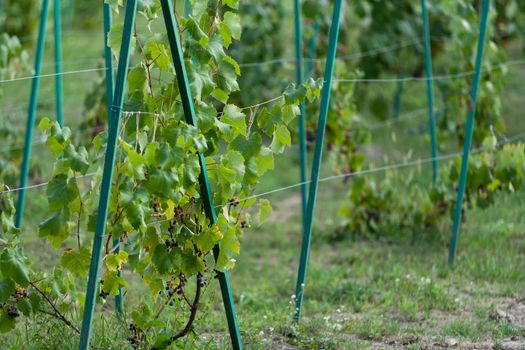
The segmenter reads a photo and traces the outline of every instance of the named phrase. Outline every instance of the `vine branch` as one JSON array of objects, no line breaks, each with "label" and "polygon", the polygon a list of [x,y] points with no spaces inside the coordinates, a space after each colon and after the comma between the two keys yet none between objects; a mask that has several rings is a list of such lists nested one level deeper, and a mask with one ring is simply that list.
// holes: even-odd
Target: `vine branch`
[{"label": "vine branch", "polygon": [[61,313],[52,301],[35,283],[31,282],[28,283],[45,299],[45,300],[51,307],[53,310],[53,312],[48,312],[41,310],[41,312],[55,317],[62,321],[77,333],[80,334],[80,330],[70,321]]}]

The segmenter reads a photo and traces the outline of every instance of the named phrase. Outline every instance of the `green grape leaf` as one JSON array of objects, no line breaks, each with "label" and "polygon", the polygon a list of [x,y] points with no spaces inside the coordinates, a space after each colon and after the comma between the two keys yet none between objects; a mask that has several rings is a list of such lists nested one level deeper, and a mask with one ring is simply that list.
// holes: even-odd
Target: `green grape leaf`
[{"label": "green grape leaf", "polygon": [[154,315],[152,309],[145,303],[141,303],[139,307],[131,313],[131,316],[134,323],[137,326],[141,329],[146,329],[149,323],[153,318]]},{"label": "green grape leaf", "polygon": [[42,297],[36,292],[30,292],[28,297],[31,304],[31,307],[34,313],[38,312],[40,310],[42,301]]},{"label": "green grape leaf", "polygon": [[177,172],[171,171],[163,171],[156,168],[149,168],[148,171],[149,175],[146,183],[145,184],[147,189],[153,194],[155,194],[162,198],[173,198],[175,194],[174,190],[177,188],[179,180]]},{"label": "green grape leaf", "polygon": [[256,159],[257,171],[258,175],[261,176],[269,170],[273,170],[274,168],[274,158],[272,150],[266,147],[262,147],[259,154]]},{"label": "green grape leaf", "polygon": [[291,136],[288,128],[284,125],[281,124],[276,126],[274,130],[272,142],[270,147],[274,153],[282,153],[287,146],[290,147],[291,145]]},{"label": "green grape leaf", "polygon": [[29,275],[26,264],[26,258],[22,256],[21,252],[12,248],[5,248],[0,256],[0,270],[5,278],[9,278],[15,281],[16,283],[25,288],[29,285]]},{"label": "green grape leaf", "polygon": [[107,271],[102,278],[102,289],[107,293],[114,295],[119,295],[119,289],[126,287],[126,281],[124,277],[118,275],[118,272],[114,271]]},{"label": "green grape leaf", "polygon": [[[112,25],[108,36],[108,40],[107,45],[111,48],[113,52],[119,52],[120,50],[120,46],[122,41],[123,29],[123,22],[119,22]],[[117,1],[123,1],[121,0],[109,0],[114,2]]]},{"label": "green grape leaf", "polygon": [[68,163],[72,170],[79,172],[84,175],[85,175],[89,168],[90,164],[88,160],[88,153],[85,147],[81,146],[77,151],[73,145],[70,144],[65,147],[63,160]]},{"label": "green grape leaf", "polygon": [[156,336],[155,341],[153,348],[159,350],[169,349],[168,348],[172,342],[172,338],[174,334],[170,330],[166,330]]},{"label": "green grape leaf", "polygon": [[239,65],[235,59],[232,57],[227,55],[223,57],[223,61],[230,64],[234,69],[235,74],[238,76],[242,75],[241,74],[240,66]]},{"label": "green grape leaf", "polygon": [[221,215],[218,220],[219,227],[221,232],[223,236],[220,243],[220,252],[217,261],[217,269],[220,271],[224,271],[233,268],[237,260],[235,259],[240,252],[240,243],[236,231],[237,227],[230,225],[225,217]]},{"label": "green grape leaf", "polygon": [[240,152],[231,150],[221,156],[221,159],[219,169],[219,175],[221,179],[227,183],[233,183],[238,182],[238,179],[244,177],[245,170],[244,159]]},{"label": "green grape leaf", "polygon": [[69,249],[65,249],[61,257],[61,265],[68,270],[74,274],[80,276],[86,276],[88,272],[90,265],[91,252],[86,247],[81,247],[79,251]]},{"label": "green grape leaf", "polygon": [[229,61],[223,60],[219,65],[218,73],[216,76],[217,85],[216,85],[219,89],[228,93],[239,90],[239,86],[237,80],[237,75],[236,70],[239,67],[234,65]]},{"label": "green grape leaf", "polygon": [[268,199],[260,199],[258,202],[258,221],[259,225],[260,225],[265,222],[267,218],[271,215],[272,211],[272,208]]},{"label": "green grape leaf", "polygon": [[229,104],[224,107],[223,114],[221,118],[221,122],[225,123],[231,126],[236,133],[241,135],[246,136],[247,129],[246,122],[245,114],[241,110],[240,108],[234,105]]},{"label": "green grape leaf", "polygon": [[156,246],[152,256],[152,262],[158,272],[163,275],[170,274],[181,269],[182,264],[181,249],[175,248],[168,250],[167,245],[161,244]]},{"label": "green grape leaf", "polygon": [[191,276],[195,275],[204,271],[205,267],[203,260],[195,255],[192,251],[184,250],[182,257],[182,270],[187,276]]},{"label": "green grape leaf", "polygon": [[17,305],[18,310],[22,312],[22,314],[28,317],[30,316],[33,310],[30,302],[31,301],[26,298],[22,298],[18,300],[16,305]]},{"label": "green grape leaf", "polygon": [[218,88],[216,88],[211,92],[211,96],[218,100],[218,101],[223,103],[226,104],[228,100],[229,96],[228,92]]},{"label": "green grape leaf", "polygon": [[8,278],[9,279],[4,279],[0,280],[0,304],[5,304],[13,293],[15,293],[16,289],[16,286],[12,279]]},{"label": "green grape leaf", "polygon": [[146,45],[145,49],[156,66],[163,70],[168,70],[170,61],[169,54],[165,46],[161,43],[156,42],[152,41]]},{"label": "green grape leaf", "polygon": [[302,85],[298,87],[294,84],[292,83],[287,86],[284,92],[285,101],[289,104],[300,103],[304,102],[306,94],[306,88]]},{"label": "green grape leaf", "polygon": [[106,266],[109,271],[120,271],[127,262],[128,260],[128,254],[126,251],[122,250],[117,253],[112,253],[108,254],[105,260]]},{"label": "green grape leaf", "polygon": [[68,176],[65,174],[58,174],[49,182],[46,193],[47,195],[49,207],[50,210],[58,210],[67,206],[71,202],[77,198],[79,194],[79,191],[74,179],[68,181]]},{"label": "green grape leaf", "polygon": [[227,6],[233,9],[238,9],[239,7],[239,1],[241,0],[222,0],[222,4]]},{"label": "green grape leaf", "polygon": [[0,311],[0,333],[6,333],[12,330],[16,327],[16,320],[15,318],[8,315],[4,311]]},{"label": "green grape leaf", "polygon": [[39,225],[39,236],[48,238],[54,246],[58,246],[68,237],[69,231],[68,221],[69,213],[67,209],[63,209],[59,211],[52,213],[51,216],[41,223]]},{"label": "green grape leaf", "polygon": [[241,38],[242,28],[240,18],[237,14],[228,11],[224,13],[224,17],[222,22],[220,24],[220,32],[223,37],[225,47],[229,47],[232,42],[232,38],[238,40]]},{"label": "green grape leaf", "polygon": [[203,31],[193,17],[188,17],[185,22],[185,26],[188,31],[193,39],[197,41],[202,47],[206,47],[207,46],[209,42],[209,38],[207,34]]},{"label": "green grape leaf", "polygon": [[143,232],[145,232],[147,228],[147,224],[146,221],[150,216],[153,210],[148,206],[135,199],[126,209],[126,215],[130,223],[135,229],[139,229]]},{"label": "green grape leaf", "polygon": [[200,234],[196,236],[194,240],[199,250],[205,253],[209,252],[218,242],[222,236],[216,225],[204,229]]},{"label": "green grape leaf", "polygon": [[201,65],[196,62],[190,61],[188,65],[188,73],[190,81],[190,87],[192,95],[195,99],[200,100],[205,96],[208,96],[215,88],[218,85],[213,81],[210,67]]},{"label": "green grape leaf", "polygon": [[214,125],[214,121],[217,115],[217,110],[211,105],[206,104],[202,102],[198,102],[195,106],[196,110],[196,114],[201,132],[205,133],[212,129]]},{"label": "green grape leaf", "polygon": [[222,37],[219,35],[214,35],[209,42],[206,48],[208,52],[218,64],[225,56],[226,55],[224,50]]}]

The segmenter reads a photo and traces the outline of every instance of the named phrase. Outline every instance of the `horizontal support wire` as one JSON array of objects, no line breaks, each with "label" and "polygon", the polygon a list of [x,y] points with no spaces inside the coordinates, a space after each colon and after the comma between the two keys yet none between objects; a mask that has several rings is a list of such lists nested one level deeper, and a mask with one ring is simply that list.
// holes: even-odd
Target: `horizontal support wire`
[{"label": "horizontal support wire", "polygon": [[[466,71],[457,73],[440,75],[436,75],[428,78],[426,77],[414,77],[392,78],[366,79],[368,78],[342,79],[334,79],[333,82],[346,83],[386,83],[409,82],[433,81],[446,80],[451,80],[466,77],[472,76],[476,73],[473,71]],[[509,66],[513,66],[525,64],[525,59],[517,59],[498,64],[490,68],[480,70],[483,72],[490,72],[503,69]]]},{"label": "horizontal support wire", "polygon": [[[0,153],[4,153],[12,151],[21,150],[24,148],[24,143],[19,143],[17,144],[11,145],[10,147],[6,147],[0,148]],[[44,137],[41,137],[34,140],[33,141],[31,145],[33,146],[37,146],[45,144],[48,140]],[[99,129],[95,127],[88,129],[79,131],[76,135],[80,135],[80,136],[89,134]]]},{"label": "horizontal support wire", "polygon": [[[451,160],[462,155],[462,152],[455,152],[449,154],[436,157],[425,158],[399,163],[391,164],[379,167],[353,172],[349,172],[341,174],[320,178],[318,182],[326,182],[338,179],[344,179],[371,174],[383,172],[391,170],[396,170],[409,167],[417,166],[430,163],[435,160]],[[305,184],[310,184],[312,181],[305,181],[282,187],[237,200],[243,202],[281,192],[300,187]],[[525,131],[504,139],[496,144],[497,147],[525,138]],[[472,150],[471,154],[481,153],[487,149],[480,147]],[[165,219],[148,223],[148,226],[168,221],[170,219]],[[225,204],[215,206],[216,210],[233,204],[229,202]]]},{"label": "horizontal support wire", "polygon": [[[450,160],[462,155],[462,152],[456,152],[435,157],[424,158],[406,162],[391,164],[361,171],[351,172],[330,176],[319,179],[319,182],[325,182],[337,179],[343,179],[386,171],[393,170],[430,163],[434,160]],[[308,184],[312,181],[307,181],[283,187],[251,196],[239,199],[239,202],[242,202],[280,192],[299,187],[304,184]],[[497,147],[512,143],[521,139],[525,138],[525,131],[504,139],[496,144]],[[487,149],[480,147],[471,150],[471,154],[476,154],[481,153]],[[231,204],[230,202],[225,204],[216,206],[216,208],[221,208]]]},{"label": "horizontal support wire", "polygon": [[[392,164],[390,164],[379,167],[353,172],[349,172],[331,176],[320,178],[318,182],[326,182],[338,179],[343,179],[383,172],[391,170],[396,170],[409,167],[417,166],[430,163],[436,159],[441,161],[450,160],[462,155],[462,152],[456,152],[436,157],[423,158],[415,160]],[[243,202],[300,187],[305,184],[308,184],[312,181],[305,181],[282,187],[240,199],[239,202]],[[497,147],[512,143],[521,139],[525,138],[525,132],[521,132],[509,137],[505,137],[503,141],[498,142],[496,145]],[[23,188],[18,188],[8,189],[0,192],[0,195],[7,193],[12,193],[17,192],[23,189],[27,190],[45,187],[49,184],[49,181],[25,187]],[[487,150],[483,147],[479,147],[471,150],[471,154],[477,154]],[[93,172],[85,175],[75,177],[75,179],[85,179],[93,176],[97,173]],[[169,219],[159,220],[148,223],[149,226],[168,221]],[[214,206],[216,208],[222,208],[232,204],[227,202],[226,204]]]},{"label": "horizontal support wire", "polygon": [[[392,120],[371,124],[364,123],[369,129],[374,130],[393,125],[403,120],[409,120],[419,118],[423,116],[426,109],[419,109],[407,113],[404,115],[400,116],[399,120]],[[426,78],[409,77],[400,79],[334,79],[334,82],[378,82],[421,81],[431,80]],[[513,66],[525,64],[525,59],[512,60],[481,71],[488,72],[504,68],[506,66]],[[159,117],[171,117],[174,115],[153,112],[141,111],[135,111],[127,110],[122,113],[127,116],[134,115],[151,115]],[[433,76],[432,80],[454,79],[474,75],[473,71],[439,76]],[[275,97],[253,105],[242,107],[241,110],[245,110],[257,108],[277,101],[285,95],[280,95]],[[106,70],[106,68],[98,68],[93,69],[65,72],[61,74],[71,74]],[[0,148],[0,153],[16,150],[22,147],[22,145],[16,145],[13,147]],[[14,112],[24,110],[25,106],[18,108],[13,108],[8,111],[4,111],[4,113]],[[46,142],[42,140],[35,140],[33,145],[40,145]],[[58,74],[47,74],[40,77],[48,77],[55,76]],[[31,77],[27,78],[15,78],[19,80],[31,79]],[[219,117],[224,112],[219,112]],[[91,130],[85,133],[91,132]]]},{"label": "horizontal support wire", "polygon": [[[368,78],[340,79],[334,79],[333,82],[346,83],[384,83],[403,82],[426,81],[450,80],[474,75],[474,71],[469,71],[465,72],[461,72],[451,74],[437,75],[429,78],[425,77],[414,77],[392,78],[366,79]],[[96,72],[106,71],[108,68],[102,68],[90,68],[78,70],[61,72],[62,73],[51,73],[38,75],[34,75],[15,78],[0,80],[0,84],[34,79],[35,77],[43,78],[60,76]],[[482,69],[482,72],[489,72],[502,69],[508,66],[520,65],[525,63],[525,59],[519,59],[515,60],[511,60],[494,66],[488,69]]]},{"label": "horizontal support wire", "polygon": [[85,69],[72,71],[67,71],[60,73],[51,73],[38,75],[34,75],[21,77],[2,80],[0,80],[0,83],[7,83],[19,81],[30,80],[38,77],[39,78],[43,78],[60,76],[76,74],[85,73],[96,72],[105,71],[108,69],[104,68],[89,68]]},{"label": "horizontal support wire", "polygon": [[[371,130],[375,130],[393,125],[403,121],[416,119],[425,116],[426,108],[421,108],[406,113],[400,116],[398,120],[388,120],[388,121],[369,124],[362,120],[358,121],[362,123]],[[152,115],[158,117],[171,117],[174,115],[143,111],[135,111],[127,110],[122,112],[124,116],[129,117],[135,115]],[[241,108],[241,110],[253,109],[276,101],[283,97],[283,95],[262,102]],[[17,144],[8,147],[0,148],[0,154],[23,149],[23,143]],[[46,138],[40,138],[33,141],[32,146],[42,145],[46,143]],[[83,130],[78,132],[77,135],[85,135],[91,133],[98,128],[91,128],[93,129]]]},{"label": "horizontal support wire", "polygon": [[[419,109],[413,110],[400,115],[397,120],[393,119],[382,122],[372,123],[364,123],[370,130],[375,130],[390,126],[392,125],[399,124],[399,122],[417,119],[423,117],[427,116],[426,112],[428,112],[427,108],[423,108]],[[440,110],[438,109],[434,109],[434,114]]]},{"label": "horizontal support wire", "polygon": [[[370,50],[358,52],[340,56],[337,57],[338,60],[348,60],[357,59],[365,57],[369,57],[385,53],[393,52],[400,49],[412,46],[415,46],[422,43],[422,39],[418,38],[414,38],[405,40],[393,45],[376,48]],[[271,65],[276,64],[291,63],[295,63],[296,59],[293,57],[283,57],[281,58],[276,58],[267,60],[244,63],[239,64],[240,67],[257,67]],[[324,62],[326,58],[304,58],[303,60],[306,62]],[[440,38],[436,38],[435,41],[444,41]]]},{"label": "horizontal support wire", "polygon": [[[158,117],[173,117],[173,114],[170,114],[154,112],[142,111],[124,110],[122,114],[127,116],[138,115],[150,115]],[[257,108],[277,101],[283,97],[284,97],[284,95],[280,95],[278,96],[259,103],[252,105],[240,108],[240,110],[245,110]],[[218,117],[219,116],[223,114],[223,112],[218,113]]]}]

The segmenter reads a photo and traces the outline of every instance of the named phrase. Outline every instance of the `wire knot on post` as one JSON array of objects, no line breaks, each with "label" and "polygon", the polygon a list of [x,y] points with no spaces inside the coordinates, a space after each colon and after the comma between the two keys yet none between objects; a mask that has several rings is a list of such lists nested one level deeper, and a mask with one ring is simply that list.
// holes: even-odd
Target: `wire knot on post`
[{"label": "wire knot on post", "polygon": [[118,113],[123,110],[121,106],[113,105],[112,105],[110,109],[112,114],[113,115]]}]

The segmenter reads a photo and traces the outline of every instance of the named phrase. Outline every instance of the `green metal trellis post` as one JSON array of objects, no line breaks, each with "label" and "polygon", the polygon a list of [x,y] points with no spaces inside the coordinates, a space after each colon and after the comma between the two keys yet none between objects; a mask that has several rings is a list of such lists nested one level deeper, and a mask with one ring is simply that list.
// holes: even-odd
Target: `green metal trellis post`
[{"label": "green metal trellis post", "polygon": [[66,10],[66,21],[68,28],[71,28],[73,25],[74,11],[75,5],[75,1],[73,0],[68,0],[68,4]]},{"label": "green metal trellis post", "polygon": [[312,36],[309,41],[307,46],[308,48],[308,53],[307,55],[308,59],[306,67],[306,77],[310,77],[313,73],[317,48],[317,43],[319,28],[319,23],[315,22],[312,26],[313,33]]},{"label": "green metal trellis post", "polygon": [[470,102],[468,108],[468,112],[466,129],[462,162],[456,202],[452,232],[449,250],[449,257],[448,261],[450,266],[453,266],[457,248],[457,242],[461,223],[463,198],[465,191],[468,169],[468,164],[473,133],[476,109],[476,105],[480,82],[480,74],[483,58],[486,35],[488,23],[488,18],[490,10],[490,0],[483,0],[479,39],[478,39],[475,68],[471,89]]},{"label": "green metal trellis post", "polygon": [[[108,3],[104,3],[103,7],[104,23],[104,49],[106,72],[106,98],[108,122],[108,129],[111,128],[111,108],[113,99],[114,87],[114,71],[112,54],[111,49],[108,45],[109,35],[112,23],[112,16],[111,7]],[[121,315],[123,304],[123,292],[120,287],[119,293],[115,298],[115,307],[118,315]],[[117,238],[113,238],[113,245],[115,248],[115,253],[119,253],[120,249],[119,246],[120,240]],[[118,275],[120,276],[122,272],[118,271]]]},{"label": "green metal trellis post", "polygon": [[20,175],[20,187],[15,220],[16,227],[20,228],[22,222],[23,212],[25,204],[25,189],[29,172],[29,166],[32,142],[35,120],[39,88],[40,80],[41,68],[45,43],[45,38],[49,6],[49,0],[43,0],[41,10],[38,36],[34,68],[34,76],[32,80],[32,84],[31,93],[28,111],[28,115],[25,138],[24,145],[24,152]]},{"label": "green metal trellis post", "polygon": [[397,82],[393,108],[393,120],[398,121],[399,119],[401,108],[402,97],[404,88],[404,82],[402,78],[402,73],[400,68],[397,78],[398,78]]},{"label": "green metal trellis post", "polygon": [[434,112],[433,101],[432,60],[430,42],[430,30],[428,13],[426,0],[421,0],[423,23],[424,49],[425,63],[425,70],[427,81],[427,95],[429,119],[429,129],[431,144],[432,166],[433,171],[432,178],[433,185],[436,183],[438,175],[438,154],[436,130],[435,116]]},{"label": "green metal trellis post", "polygon": [[[23,213],[25,205],[25,195],[28,177],[32,143],[40,82],[41,69],[45,44],[46,29],[49,12],[49,0],[43,0],[41,10],[38,37],[35,57],[34,72],[32,83],[24,144],[24,150],[20,176],[20,187],[15,220],[16,227],[20,228],[22,223]],[[62,68],[62,48],[61,25],[61,5],[60,0],[54,0],[54,9],[55,63],[56,79],[55,77],[56,89],[56,105],[57,121],[61,126],[63,122],[63,108],[62,103],[63,99]]]},{"label": "green metal trellis post", "polygon": [[[107,151],[104,166],[100,199],[95,232],[95,240],[92,253],[81,334],[80,349],[87,350],[89,346],[99,278],[103,244],[105,234],[111,188],[118,141],[118,136],[128,69],[132,32],[137,6],[137,0],[127,0],[124,27],[115,89],[111,111],[111,125],[109,131]],[[187,123],[197,126],[196,118],[186,70],[176,21],[174,15],[173,6],[171,0],[161,0],[161,4],[169,40],[183,107]],[[242,345],[227,273],[218,273],[219,280],[232,341],[233,349],[238,350],[242,349]],[[216,223],[216,219],[211,190],[208,179],[204,157],[201,153],[198,159],[202,170],[199,179],[205,211],[212,224]],[[218,244],[214,249],[214,255],[217,259],[220,250]]]},{"label": "green metal trellis post", "polygon": [[190,0],[185,0],[184,5],[185,3],[185,15],[187,16],[191,15],[191,4]]},{"label": "green metal trellis post", "polygon": [[329,45],[322,92],[318,126],[316,136],[316,140],[311,177],[311,182],[308,195],[306,218],[306,225],[303,236],[301,251],[301,255],[296,288],[296,300],[295,321],[299,320],[301,313],[302,302],[304,294],[307,266],[308,264],[315,207],[318,188],[322,156],[322,152],[324,145],[324,138],[328,113],[334,69],[339,31],[341,14],[342,0],[335,0],[329,38]]},{"label": "green metal trellis post", "polygon": [[62,26],[61,19],[61,0],[54,0],[54,30],[55,46],[54,50],[55,60],[55,74],[56,72],[55,80],[56,108],[57,120],[59,125],[63,126],[63,95],[62,72],[62,35],[61,30]]},{"label": "green metal trellis post", "polygon": [[[302,205],[302,212],[303,230],[306,226],[307,186],[306,182],[307,178],[307,157],[306,134],[306,122],[305,107],[304,103],[300,103],[300,114],[298,119],[299,125],[299,136],[300,168],[301,193]],[[294,0],[294,18],[295,40],[296,72],[296,82],[298,86],[302,85],[304,77],[303,66],[303,53],[301,15],[301,9],[300,0]]]},{"label": "green metal trellis post", "polygon": [[[187,123],[194,126],[198,126],[192,97],[184,60],[177,22],[175,20],[172,2],[169,0],[161,0],[161,4],[165,22],[178,84],[185,117]],[[242,349],[242,342],[235,312],[232,294],[230,288],[229,279],[227,273],[218,272],[218,278],[226,314],[233,349],[238,350]],[[201,171],[199,178],[202,199],[206,214],[211,224],[215,224],[217,219],[213,202],[213,198],[205,161],[203,153],[198,155]],[[214,246],[214,254],[216,260],[220,251],[220,245]]]},{"label": "green metal trellis post", "polygon": [[94,241],[90,264],[88,284],[86,294],[79,349],[84,350],[88,350],[91,336],[93,318],[99,284],[102,253],[106,231],[106,227],[115,161],[116,157],[120,122],[122,115],[122,110],[129,64],[129,57],[131,46],[132,31],[137,7],[137,0],[128,0],[126,3],[124,26],[115,89],[114,97],[112,101],[110,118],[112,119],[110,124],[107,149],[105,157],[103,174],[96,223]]}]

